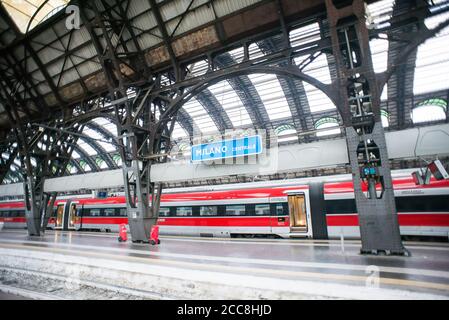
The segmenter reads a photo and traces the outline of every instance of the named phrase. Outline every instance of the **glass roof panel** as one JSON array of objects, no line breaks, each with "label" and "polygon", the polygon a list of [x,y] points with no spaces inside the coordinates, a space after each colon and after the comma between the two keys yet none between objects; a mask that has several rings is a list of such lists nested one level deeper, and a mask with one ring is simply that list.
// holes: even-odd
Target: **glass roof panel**
[{"label": "glass roof panel", "polygon": [[105,118],[98,118],[91,121],[93,122],[100,126],[104,129],[108,131],[112,136],[117,137],[117,132],[116,125],[107,119]]},{"label": "glass roof panel", "polygon": [[[440,32],[437,36],[428,40],[418,48],[415,72],[414,85],[414,94],[420,94],[442,90],[449,88],[449,46],[446,44],[449,43],[449,26]],[[445,20],[449,19],[449,13],[445,13],[437,16],[426,19],[425,23],[427,27],[432,29]]]},{"label": "glass roof panel", "polygon": [[[320,90],[308,83],[303,82],[304,87],[308,101],[311,112],[318,112],[326,110],[331,110],[336,108],[330,99]],[[316,58],[316,59],[304,68],[303,72],[310,76],[311,76],[326,84],[331,83],[331,78],[327,60],[326,56],[322,54]],[[307,57],[301,56],[294,59],[296,64],[299,64]]]},{"label": "glass roof panel", "polygon": [[390,18],[393,10],[394,0],[381,0],[372,3],[368,5],[369,19],[370,22],[378,27],[384,26],[390,23],[388,21]]},{"label": "glass roof panel", "polygon": [[388,53],[389,45],[388,40],[380,39],[374,39],[370,41],[370,47],[372,58],[374,70],[376,73],[380,73],[386,71],[387,67],[388,59]]},{"label": "glass roof panel", "polygon": [[222,81],[218,83],[209,87],[210,92],[214,94],[216,98],[220,103],[230,119],[234,127],[238,127],[250,124],[252,123],[249,115],[241,100],[237,94],[231,86],[228,81]]},{"label": "glass roof panel", "polygon": [[103,139],[103,136],[96,131],[92,129],[85,127],[82,133],[87,136],[88,136],[94,139]]},{"label": "glass roof panel", "polygon": [[172,138],[174,139],[183,138],[187,137],[187,133],[177,121],[174,126],[174,128],[172,134]]},{"label": "glass roof panel", "polygon": [[202,75],[203,75],[207,72],[208,68],[208,64],[206,60],[200,60],[189,65],[187,68],[189,70],[188,73],[187,77],[190,78],[196,77]]},{"label": "glass roof panel", "polygon": [[217,132],[218,130],[214,122],[205,109],[194,97],[183,106],[183,107],[197,125],[201,132],[202,133],[206,133]]},{"label": "glass roof panel", "polygon": [[90,156],[96,155],[97,153],[90,145],[86,143],[84,139],[80,138],[82,139],[78,140],[78,146],[81,148]]},{"label": "glass roof panel", "polygon": [[420,103],[412,109],[412,119],[413,123],[418,123],[434,121],[442,120],[446,119],[446,114],[447,102],[442,99],[429,99]]},{"label": "glass roof panel", "polygon": [[[112,144],[105,141],[107,141],[106,137],[105,137],[99,133],[97,131],[90,128],[86,128],[83,130],[83,134],[97,140],[95,142],[105,149],[107,152],[111,152],[116,150],[116,147]],[[102,140],[103,141],[98,141],[98,140]]]},{"label": "glass roof panel", "polygon": [[291,118],[292,116],[287,102],[285,97],[284,92],[281,87],[276,75],[270,74],[253,74],[248,76],[255,87],[263,103],[268,115],[270,120],[275,120],[285,118]]},{"label": "glass roof panel", "polygon": [[387,128],[388,126],[389,128],[389,114],[386,110],[382,109],[381,112],[381,119],[383,127]]},{"label": "glass roof panel", "polygon": [[[19,29],[23,33],[25,33],[28,25],[32,17],[44,2],[44,0],[2,0],[1,2],[4,7]],[[29,30],[30,30],[56,13],[64,8],[68,4],[69,0],[48,0],[46,4],[42,7],[35,17],[31,22]]]},{"label": "glass roof panel", "polygon": [[248,47],[248,51],[250,59],[255,59],[263,56],[264,55],[262,51],[260,49],[258,45],[254,43],[253,43]]},{"label": "glass roof panel", "polygon": [[342,133],[341,132],[341,128],[339,126],[338,121],[334,118],[322,118],[315,123],[315,128],[318,130],[329,128],[329,130],[325,130],[317,132],[316,135],[318,137],[333,135]]},{"label": "glass roof panel", "polygon": [[320,90],[313,86],[305,82],[303,83],[310,109],[311,112],[318,112],[326,110],[331,110],[336,108],[335,106],[329,98]]},{"label": "glass roof panel", "polygon": [[320,32],[318,23],[313,23],[302,27],[296,28],[290,31],[289,36],[291,44],[293,47],[302,45],[319,40],[320,40]]},{"label": "glass roof panel", "polygon": [[244,52],[243,47],[239,47],[237,48],[232,50],[228,52],[233,59],[238,63],[242,62],[244,56]]},{"label": "glass roof panel", "polygon": [[443,120],[447,117],[444,111],[441,107],[435,106],[425,106],[427,107],[422,107],[414,108],[412,111],[412,119],[413,123],[418,123],[434,121]]}]

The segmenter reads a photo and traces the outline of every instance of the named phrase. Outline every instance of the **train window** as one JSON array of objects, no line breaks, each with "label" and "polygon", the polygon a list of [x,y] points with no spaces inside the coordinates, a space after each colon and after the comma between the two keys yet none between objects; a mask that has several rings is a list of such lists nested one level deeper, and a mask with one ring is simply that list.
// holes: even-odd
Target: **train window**
[{"label": "train window", "polygon": [[115,216],[115,209],[113,208],[107,208],[109,209],[104,209],[103,214],[103,215],[108,217]]},{"label": "train window", "polygon": [[176,216],[191,216],[193,215],[192,208],[193,207],[177,207],[176,210]]},{"label": "train window", "polygon": [[272,204],[273,208],[272,210],[272,214],[276,216],[282,216],[289,215],[288,208],[288,203],[274,203],[276,204]]},{"label": "train window", "polygon": [[119,216],[124,217],[128,216],[127,215],[127,209],[125,208],[120,208],[119,211]]},{"label": "train window", "polygon": [[90,209],[90,214],[88,215],[93,216],[100,216],[100,209]]},{"label": "train window", "polygon": [[218,207],[216,206],[201,206],[200,209],[200,216],[217,216],[218,214]]},{"label": "train window", "polygon": [[245,205],[227,205],[225,211],[225,215],[228,216],[242,216],[246,214],[246,210]]},{"label": "train window", "polygon": [[437,195],[435,196],[427,196],[405,197],[396,197],[396,203],[397,211],[400,212],[445,212],[449,211],[449,203],[447,195]]},{"label": "train window", "polygon": [[169,217],[170,215],[170,208],[162,207],[161,207],[159,211],[159,216],[164,217]]},{"label": "train window", "polygon": [[6,217],[8,213],[7,211],[2,211],[4,212],[0,212],[0,217]]},{"label": "train window", "polygon": [[19,217],[25,217],[25,212],[26,211],[23,210],[19,211]]},{"label": "train window", "polygon": [[256,204],[255,207],[255,214],[258,216],[263,216],[261,215],[269,216],[270,214],[270,208],[269,204]]},{"label": "train window", "polygon": [[356,205],[354,199],[343,199],[339,200],[329,200],[325,201],[326,205],[326,213],[329,214],[340,214],[357,213]]}]

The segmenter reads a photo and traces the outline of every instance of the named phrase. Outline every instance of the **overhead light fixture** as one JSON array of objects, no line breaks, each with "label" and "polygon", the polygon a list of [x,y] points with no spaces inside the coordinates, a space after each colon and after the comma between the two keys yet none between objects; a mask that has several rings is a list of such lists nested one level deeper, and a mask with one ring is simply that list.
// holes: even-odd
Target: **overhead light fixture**
[{"label": "overhead light fixture", "polygon": [[426,185],[430,184],[431,176],[432,178],[432,174],[436,180],[440,180],[449,179],[449,175],[439,159],[435,160],[435,161],[428,163],[425,169],[421,169],[412,173],[412,176],[416,185]]},{"label": "overhead light fixture", "polygon": [[426,167],[431,171],[431,172],[435,178],[435,179],[440,180],[449,179],[449,175],[446,170],[442,164],[440,160],[436,160],[432,162]]}]

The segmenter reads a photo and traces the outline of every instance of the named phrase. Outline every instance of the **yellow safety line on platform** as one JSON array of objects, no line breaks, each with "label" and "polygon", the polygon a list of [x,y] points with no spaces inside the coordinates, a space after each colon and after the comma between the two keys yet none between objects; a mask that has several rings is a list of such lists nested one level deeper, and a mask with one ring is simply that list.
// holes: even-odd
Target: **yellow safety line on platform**
[{"label": "yellow safety line on platform", "polygon": [[[350,281],[354,282],[365,283],[367,278],[366,276],[348,275],[343,274],[310,272],[268,269],[229,266],[210,264],[206,266],[203,264],[160,259],[150,259],[103,253],[94,253],[76,250],[61,249],[57,248],[43,248],[26,245],[9,245],[0,243],[0,247],[20,249],[29,249],[39,251],[46,251],[72,254],[76,251],[80,256],[90,256],[98,258],[104,257],[127,261],[131,261],[160,264],[165,265],[173,265],[200,269],[204,271],[214,271],[212,270],[229,272],[234,271],[242,272],[246,274],[255,275],[255,274],[264,275],[279,276],[279,274],[286,276],[292,276],[306,278],[312,278],[342,281]],[[424,288],[442,290],[449,292],[449,285],[430,282],[379,277],[379,282],[382,284]]]}]

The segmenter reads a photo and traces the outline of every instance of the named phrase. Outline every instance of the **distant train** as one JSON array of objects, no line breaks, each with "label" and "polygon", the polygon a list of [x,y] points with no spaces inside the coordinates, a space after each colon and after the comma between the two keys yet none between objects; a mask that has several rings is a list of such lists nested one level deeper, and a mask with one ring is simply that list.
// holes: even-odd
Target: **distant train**
[{"label": "distant train", "polygon": [[[360,236],[352,182],[349,175],[338,175],[325,177],[198,187],[166,190],[163,195],[158,223],[161,234],[215,237],[280,237],[285,238],[304,237],[318,239],[336,238],[342,234],[346,237],[356,238]],[[409,174],[405,176],[395,173],[393,183],[401,232],[402,236],[422,236],[447,237],[449,233],[449,180],[440,181],[432,180],[430,184],[425,186],[417,186]],[[102,199],[90,198],[86,197],[82,198],[60,199],[56,202],[53,214],[49,221],[48,228],[58,230],[84,230],[117,231],[120,223],[127,223],[125,198],[121,196]],[[0,222],[4,222],[4,228],[26,228],[23,202],[2,202],[0,206]]]}]

